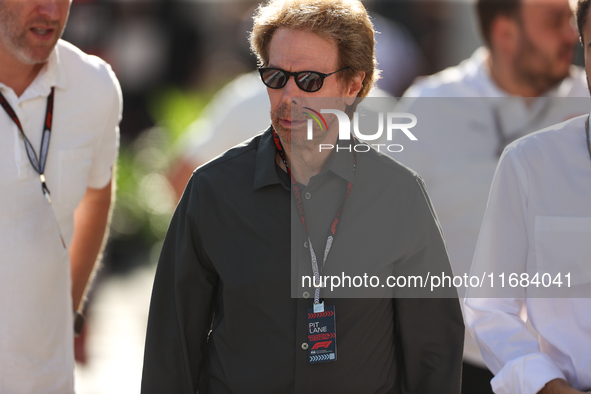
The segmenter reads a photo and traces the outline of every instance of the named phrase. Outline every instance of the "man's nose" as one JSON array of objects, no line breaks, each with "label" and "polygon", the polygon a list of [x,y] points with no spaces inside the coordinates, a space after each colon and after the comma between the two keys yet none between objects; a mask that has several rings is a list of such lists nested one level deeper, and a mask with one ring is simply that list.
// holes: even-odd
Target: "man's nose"
[{"label": "man's nose", "polygon": [[293,102],[295,98],[301,96],[302,90],[295,84],[295,77],[291,76],[288,80],[285,86],[283,87],[282,102],[289,106]]},{"label": "man's nose", "polygon": [[48,19],[53,20],[59,20],[61,16],[60,6],[59,2],[64,2],[64,0],[44,0],[40,2],[40,3],[37,9],[38,13]]}]

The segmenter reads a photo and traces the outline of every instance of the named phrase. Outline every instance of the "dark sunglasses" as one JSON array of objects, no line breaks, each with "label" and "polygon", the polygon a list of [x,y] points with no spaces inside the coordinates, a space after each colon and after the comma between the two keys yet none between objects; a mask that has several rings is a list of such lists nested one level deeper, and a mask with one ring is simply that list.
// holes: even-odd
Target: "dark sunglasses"
[{"label": "dark sunglasses", "polygon": [[289,79],[290,76],[293,76],[297,86],[304,91],[309,92],[315,92],[321,89],[325,78],[344,70],[348,69],[349,67],[344,68],[328,74],[312,71],[288,72],[278,68],[263,67],[258,69],[262,80],[267,87],[274,89],[280,89],[284,87]]}]

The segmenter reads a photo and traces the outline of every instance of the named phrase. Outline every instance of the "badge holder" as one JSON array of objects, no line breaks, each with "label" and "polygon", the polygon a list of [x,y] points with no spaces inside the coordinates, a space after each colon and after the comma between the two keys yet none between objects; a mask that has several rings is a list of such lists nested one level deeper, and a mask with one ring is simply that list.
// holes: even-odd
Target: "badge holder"
[{"label": "badge holder", "polygon": [[309,363],[314,364],[318,363],[336,361],[337,357],[336,340],[336,331],[335,306],[327,306],[324,309],[324,301],[307,310],[308,334],[308,347]]}]

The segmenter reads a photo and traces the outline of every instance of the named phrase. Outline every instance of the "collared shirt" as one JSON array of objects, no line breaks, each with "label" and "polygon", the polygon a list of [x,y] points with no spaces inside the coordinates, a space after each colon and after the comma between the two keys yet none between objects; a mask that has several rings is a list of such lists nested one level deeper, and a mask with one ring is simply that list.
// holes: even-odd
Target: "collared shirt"
[{"label": "collared shirt", "polygon": [[[457,298],[406,299],[378,298],[325,298],[326,303],[336,307],[337,361],[309,365],[307,345],[307,309],[312,307],[313,289],[305,289],[293,299],[291,294],[302,272],[311,273],[309,245],[291,196],[287,174],[276,165],[276,148],[269,130],[196,170],[177,208],[164,243],[153,290],[147,334],[142,386],[142,393],[194,393],[199,386],[200,393],[307,393],[312,389],[326,393],[406,393],[459,392],[463,328]],[[373,245],[400,258],[389,265],[424,268],[427,264],[449,273],[449,265],[439,229],[419,177],[389,158],[373,151],[358,154],[355,174],[352,167],[352,154],[345,151],[333,155],[324,171],[312,178],[302,190],[308,228],[318,256],[322,256],[330,223],[341,204],[349,179],[354,183],[350,197],[344,207],[335,241],[326,264],[327,271],[346,251],[355,254],[364,249],[364,259],[357,265],[372,264],[371,245],[345,243],[348,230],[356,224],[373,239]],[[371,222],[378,212],[370,206],[354,208],[361,195],[374,200],[376,206],[388,203],[380,212],[394,231],[385,233],[376,233]],[[387,171],[389,178],[377,183],[365,182],[375,170]],[[369,221],[364,222],[364,213],[369,213]]]},{"label": "collared shirt", "polygon": [[0,227],[0,393],[73,393],[73,341],[71,287],[68,251],[63,248],[56,225],[56,218],[68,247],[73,233],[73,212],[89,187],[102,188],[111,180],[111,168],[117,155],[118,137],[118,124],[121,112],[121,95],[118,83],[109,66],[100,59],[85,54],[70,44],[60,40],[43,69],[20,97],[4,84],[0,84],[0,89],[20,119],[25,133],[38,154],[46,111],[47,98],[53,85],[55,93],[51,136],[47,158],[45,174],[52,201],[51,207],[42,193],[40,179],[28,159],[23,139],[15,124],[3,109],[0,110],[0,173],[2,221]]},{"label": "collared shirt", "polygon": [[[513,272],[529,274],[533,278],[534,273],[562,272],[563,287],[566,283],[565,273],[571,272],[571,286],[579,285],[588,290],[591,280],[589,257],[591,253],[591,163],[585,138],[585,115],[527,136],[509,145],[504,152],[494,177],[489,201],[477,245],[471,275],[477,275],[485,271],[496,275]],[[566,379],[574,388],[584,391],[591,390],[591,300],[587,298],[527,298],[532,291],[537,291],[535,284],[530,287],[516,287],[497,296],[510,298],[466,298],[464,307],[466,322],[481,347],[486,364],[496,376],[491,382],[495,393],[536,393],[548,382],[556,378]],[[540,336],[535,336],[526,328],[525,318],[531,323]],[[478,296],[478,292],[469,288],[468,297]]]},{"label": "collared shirt", "polygon": [[[463,276],[469,272],[494,172],[501,152],[508,143],[527,134],[585,113],[591,105],[584,70],[573,66],[569,77],[539,98],[525,100],[519,97],[511,97],[497,86],[492,79],[486,61],[489,51],[485,48],[479,48],[470,58],[455,66],[429,77],[418,79],[399,102],[398,111],[411,113],[417,116],[418,124],[412,130],[418,140],[405,142],[403,152],[390,154],[395,159],[417,171],[424,179],[444,233],[452,267],[455,275]],[[472,363],[484,366],[480,351],[474,340],[468,334],[465,345],[465,358]],[[462,297],[466,288],[461,288],[459,293]]]}]

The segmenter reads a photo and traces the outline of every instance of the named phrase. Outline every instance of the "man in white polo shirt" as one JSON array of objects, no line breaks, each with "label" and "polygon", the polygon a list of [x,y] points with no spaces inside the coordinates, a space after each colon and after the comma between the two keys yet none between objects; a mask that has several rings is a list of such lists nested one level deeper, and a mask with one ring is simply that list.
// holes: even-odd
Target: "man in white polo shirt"
[{"label": "man in white polo shirt", "polygon": [[102,245],[111,204],[112,170],[118,147],[118,125],[121,114],[121,94],[119,85],[110,67],[100,59],[87,55],[68,43],[59,40],[68,16],[70,0],[0,0],[0,189],[0,205],[2,212],[0,223],[0,393],[73,393],[73,312],[79,309],[85,288]]},{"label": "man in white polo shirt", "polygon": [[[406,92],[400,102],[399,112],[409,112],[417,116],[418,123],[412,130],[418,141],[406,141],[403,152],[392,154],[395,159],[417,171],[424,179],[443,230],[454,275],[462,276],[469,272],[490,186],[499,156],[505,146],[515,139],[542,128],[588,112],[589,102],[584,70],[571,64],[578,35],[572,25],[573,15],[568,0],[477,0],[476,9],[486,47],[480,48],[468,59],[435,75],[417,80]],[[463,393],[491,393],[489,381],[492,377],[485,366],[475,341],[467,334],[464,352]],[[458,291],[463,296],[465,287]]]}]

